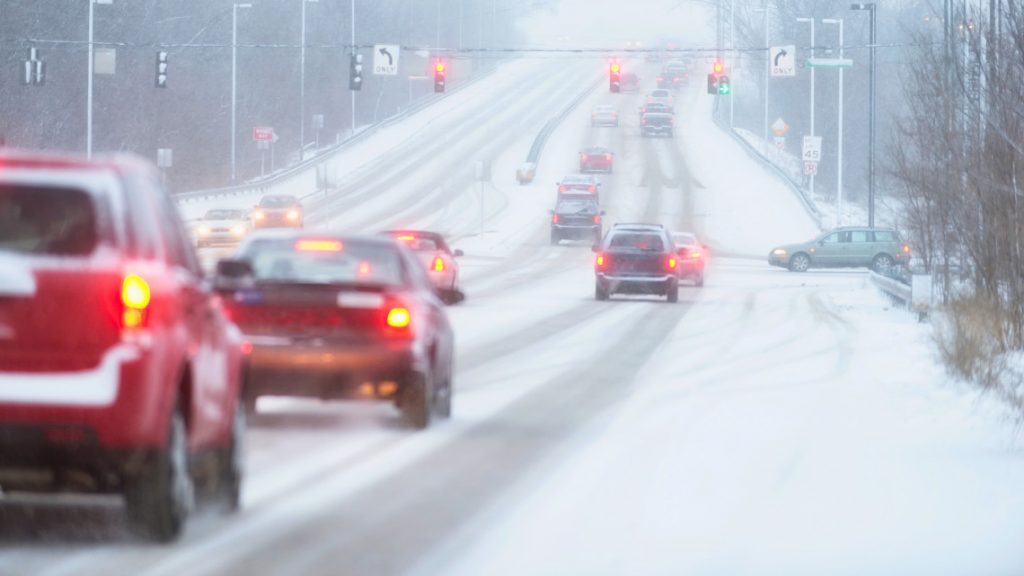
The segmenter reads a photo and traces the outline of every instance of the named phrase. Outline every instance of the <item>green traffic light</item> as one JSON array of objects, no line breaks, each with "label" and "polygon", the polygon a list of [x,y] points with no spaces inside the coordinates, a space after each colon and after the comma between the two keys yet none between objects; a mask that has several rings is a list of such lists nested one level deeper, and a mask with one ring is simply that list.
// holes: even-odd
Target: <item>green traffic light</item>
[{"label": "green traffic light", "polygon": [[721,95],[726,95],[730,94],[731,90],[730,85],[728,84],[719,84],[718,89],[718,93]]}]

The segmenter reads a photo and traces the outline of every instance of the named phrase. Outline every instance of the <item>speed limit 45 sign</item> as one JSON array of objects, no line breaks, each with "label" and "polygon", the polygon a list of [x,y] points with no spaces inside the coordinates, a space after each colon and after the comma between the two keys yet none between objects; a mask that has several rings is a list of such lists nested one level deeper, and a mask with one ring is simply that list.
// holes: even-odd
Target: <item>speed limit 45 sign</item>
[{"label": "speed limit 45 sign", "polygon": [[819,162],[821,158],[822,137],[813,136],[804,136],[802,146],[802,160],[805,162]]}]

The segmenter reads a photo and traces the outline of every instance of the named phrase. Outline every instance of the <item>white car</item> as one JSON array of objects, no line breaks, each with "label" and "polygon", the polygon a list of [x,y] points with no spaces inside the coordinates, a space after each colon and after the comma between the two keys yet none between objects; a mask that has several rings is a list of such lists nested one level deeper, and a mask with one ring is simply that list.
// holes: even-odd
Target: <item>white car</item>
[{"label": "white car", "polygon": [[206,212],[203,217],[196,221],[193,227],[193,232],[198,248],[214,245],[230,245],[237,244],[249,234],[252,228],[249,216],[245,210],[233,209],[211,209]]}]

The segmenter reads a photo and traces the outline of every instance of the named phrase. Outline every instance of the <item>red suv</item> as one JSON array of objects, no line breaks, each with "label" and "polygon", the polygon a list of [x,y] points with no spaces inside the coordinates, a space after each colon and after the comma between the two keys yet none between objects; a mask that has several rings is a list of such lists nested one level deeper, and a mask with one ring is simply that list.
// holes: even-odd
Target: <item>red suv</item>
[{"label": "red suv", "polygon": [[206,284],[192,246],[170,198],[162,191],[156,171],[145,161],[121,155],[98,161],[0,151],[0,486],[3,492],[124,494],[132,527],[153,540],[168,541],[178,536],[197,492],[223,498],[230,509],[238,507],[245,421],[239,386],[242,379],[241,334],[223,313],[218,299]]}]

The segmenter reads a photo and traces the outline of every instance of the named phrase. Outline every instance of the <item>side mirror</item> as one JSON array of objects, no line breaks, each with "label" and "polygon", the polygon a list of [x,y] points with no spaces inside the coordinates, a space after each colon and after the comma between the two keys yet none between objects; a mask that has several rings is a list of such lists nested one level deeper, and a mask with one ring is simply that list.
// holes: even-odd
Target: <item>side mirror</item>
[{"label": "side mirror", "polygon": [[253,283],[255,274],[250,262],[246,260],[220,260],[216,266],[216,271],[214,279],[214,288],[220,290],[232,290],[249,286]]},{"label": "side mirror", "polygon": [[459,257],[463,257],[465,255],[464,251],[460,249],[456,249],[453,253],[453,256],[457,258]]}]

